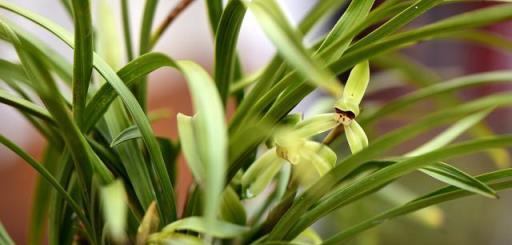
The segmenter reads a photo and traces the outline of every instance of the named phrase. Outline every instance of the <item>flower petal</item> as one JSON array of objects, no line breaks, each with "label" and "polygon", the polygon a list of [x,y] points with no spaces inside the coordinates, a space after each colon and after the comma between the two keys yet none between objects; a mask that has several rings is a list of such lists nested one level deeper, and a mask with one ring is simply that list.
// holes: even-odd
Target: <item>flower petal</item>
[{"label": "flower petal", "polygon": [[342,95],[341,99],[337,101],[335,107],[340,110],[345,112],[349,111],[355,114],[356,117],[359,113],[359,105],[364,95],[368,85],[370,77],[370,72],[369,65],[368,61],[363,61],[355,66],[351,71]]},{"label": "flower petal", "polygon": [[284,160],[277,156],[275,147],[265,153],[256,160],[243,175],[242,178],[243,198],[251,198],[259,194],[269,185],[273,178],[279,171],[285,162]]},{"label": "flower petal", "polygon": [[368,139],[364,131],[360,125],[354,120],[350,123],[350,124],[344,127],[348,143],[352,153],[356,153],[368,146]]}]

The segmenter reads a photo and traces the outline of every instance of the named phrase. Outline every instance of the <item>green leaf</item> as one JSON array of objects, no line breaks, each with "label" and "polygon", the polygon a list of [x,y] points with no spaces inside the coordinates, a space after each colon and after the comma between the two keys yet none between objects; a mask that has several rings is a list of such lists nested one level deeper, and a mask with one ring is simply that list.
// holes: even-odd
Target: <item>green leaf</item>
[{"label": "green leaf", "polygon": [[[140,131],[144,142],[149,153],[151,159],[154,164],[155,171],[149,171],[155,175],[151,177],[157,182],[152,184],[158,192],[157,193],[158,204],[163,224],[167,223],[175,219],[176,215],[174,192],[162,155],[161,150],[155,137],[149,121],[144,112],[128,89],[110,67],[104,63],[100,58],[95,59],[97,64],[97,68],[100,72],[116,91],[120,96]],[[156,186],[160,186],[162,188],[157,188]]]},{"label": "green leaf", "polygon": [[128,209],[127,202],[127,195],[121,180],[116,180],[108,185],[101,187],[100,191],[101,195],[102,211],[105,221],[106,230],[113,239],[118,242],[121,243],[127,239],[125,232],[126,231],[127,213]]},{"label": "green leaf", "polygon": [[[35,189],[33,197],[33,201],[31,214],[30,231],[30,237],[29,235],[30,244],[39,244],[43,241],[43,237],[45,225],[47,221],[49,205],[48,198],[53,194],[53,190],[51,184],[46,181],[42,175],[38,175]],[[50,174],[55,175],[59,166],[59,161],[58,161],[61,156],[61,151],[54,146],[50,145],[46,147],[42,163],[45,168],[47,169]]]},{"label": "green leaf", "polygon": [[128,0],[121,0],[121,10],[122,20],[123,30],[125,45],[126,53],[128,61],[131,61],[133,58],[133,48],[131,30],[130,18],[129,5]]},{"label": "green leaf", "polygon": [[222,14],[215,38],[215,63],[214,76],[220,96],[224,105],[225,105],[229,94],[229,89],[233,82],[235,74],[237,57],[236,53],[236,49],[239,33],[246,11],[245,5],[239,0],[231,0]]},{"label": "green leaf", "polygon": [[184,74],[188,81],[197,120],[194,124],[194,129],[197,133],[196,147],[199,154],[200,159],[205,171],[205,215],[209,220],[213,220],[218,211],[220,203],[220,198],[225,182],[225,176],[227,156],[227,128],[225,123],[224,114],[222,103],[213,81],[205,70],[196,64],[188,61],[183,61],[179,63],[180,69]]},{"label": "green leaf", "polygon": [[177,167],[178,163],[178,157],[180,153],[181,147],[179,143],[180,142],[174,142],[170,139],[162,137],[158,137],[157,140],[158,138],[159,145],[162,151],[163,157],[166,164],[169,176],[171,178],[171,182],[173,186],[177,183],[178,173],[179,172]]},{"label": "green leaf", "polygon": [[72,0],[73,15],[74,19],[75,35],[74,39],[75,41],[73,75],[73,115],[79,127],[82,125],[82,117],[84,116],[83,112],[85,109],[88,89],[93,67],[93,33],[92,20],[89,0]]},{"label": "green leaf", "polygon": [[206,4],[208,12],[210,26],[213,34],[216,35],[216,32],[220,22],[221,21],[221,17],[223,13],[223,5],[222,0],[206,0]]},{"label": "green leaf", "polygon": [[414,150],[404,155],[406,156],[415,156],[423,154],[440,148],[447,145],[467,130],[482,120],[492,112],[493,108],[490,108],[474,114],[472,114],[458,121],[451,126],[440,134]]},{"label": "green leaf", "polygon": [[46,109],[29,101],[22,99],[11,94],[5,91],[0,89],[0,102],[5,104],[10,105],[21,111],[33,116],[37,117],[49,123],[54,125],[55,121]]},{"label": "green leaf", "polygon": [[200,154],[197,148],[198,144],[195,130],[194,125],[194,120],[195,118],[184,115],[185,114],[178,113],[177,118],[178,131],[180,140],[181,141],[184,155],[187,161],[187,164],[197,182],[204,184],[205,170],[200,158]]},{"label": "green leaf", "polygon": [[[121,141],[126,143],[116,146],[114,150],[119,157],[121,164],[127,175],[127,178],[132,184],[134,192],[137,198],[133,201],[135,206],[140,206],[144,211],[157,198],[155,191],[148,191],[157,188],[153,183],[150,164],[140,147],[140,143],[136,141],[122,141],[122,137],[127,136],[132,132],[142,138],[140,131],[130,118],[125,108],[119,99],[107,106],[108,109],[104,115],[104,122],[108,131],[105,134],[106,141],[110,141],[115,144],[116,139],[111,140],[113,136],[118,136]],[[120,66],[121,62],[121,47],[115,43],[121,42],[121,38],[116,28],[116,19],[110,14],[112,7],[109,1],[101,1],[99,8],[100,16],[98,42],[98,50],[100,55],[114,68]],[[130,127],[134,127],[138,132],[129,131]],[[90,124],[86,123],[86,129],[89,129]],[[85,121],[90,121],[89,116]],[[126,129],[127,135],[123,135]],[[109,84],[102,81],[102,84]],[[96,106],[95,110],[99,109]]]},{"label": "green leaf", "polygon": [[[320,51],[329,46],[337,42],[342,41],[342,39],[346,37],[351,30],[360,23],[363,23],[374,3],[374,0],[362,0],[358,1],[352,1],[341,17],[331,31],[327,35],[322,42],[318,49]],[[342,55],[350,43],[350,40],[345,40],[342,45],[338,44],[336,45],[343,46],[338,48],[336,52],[330,53],[323,57],[325,61],[330,61],[339,59]]]},{"label": "green leaf", "polygon": [[438,162],[430,165],[421,169],[421,171],[428,175],[445,183],[455,186],[459,188],[467,191],[476,193],[486,197],[493,198],[497,198],[495,191],[487,185],[476,179],[472,176],[446,163]]},{"label": "green leaf", "polygon": [[[0,79],[4,80],[9,79],[18,81],[23,82],[27,81],[27,78],[25,72],[20,64],[13,63],[9,61],[2,59],[0,59]],[[3,81],[6,82],[7,84],[7,81]]]},{"label": "green leaf", "polygon": [[[136,196],[132,200],[131,205],[135,208],[131,209],[139,215],[145,210],[156,197],[153,191],[147,191],[154,189],[149,172],[150,166],[147,162],[147,157],[141,149],[140,142],[132,141],[118,146],[113,150],[114,154],[117,153],[118,162],[117,167],[119,173],[123,173],[126,182],[131,182],[133,188],[128,188],[129,194]],[[112,14],[113,4],[109,1],[100,1],[96,10],[98,16],[96,32],[97,54],[101,56],[113,69],[117,69],[122,63],[122,45],[118,45],[123,41],[119,32],[119,20]],[[104,123],[106,127],[103,129],[105,141],[111,141],[112,137],[121,134],[122,131],[134,124],[119,99],[112,103],[109,109],[104,116]],[[105,84],[104,80],[100,78],[99,84]],[[135,225],[130,224],[129,229],[135,229]],[[112,151],[107,146],[104,150],[108,152]],[[104,232],[105,235],[109,234]]]},{"label": "green leaf", "polygon": [[142,137],[140,131],[136,125],[133,125],[127,128],[122,131],[116,136],[114,138],[110,144],[111,147],[114,147],[126,141],[127,141],[140,138]]},{"label": "green leaf", "polygon": [[[132,184],[135,193],[137,197],[136,204],[139,204],[145,210],[156,197],[154,191],[147,191],[155,188],[152,182],[150,173],[151,169],[148,164],[145,156],[141,150],[139,142],[133,140],[131,141],[121,141],[125,143],[115,145],[113,151],[119,156],[120,164],[126,172],[128,178]],[[108,111],[104,114],[104,119],[108,132],[105,133],[106,142],[110,141],[115,144],[115,140],[120,140],[124,137],[123,133],[125,129],[129,132],[130,127],[135,128],[139,136],[142,137],[139,129],[129,118],[129,116],[119,99],[111,104]],[[117,139],[110,140],[112,136],[117,136]]]},{"label": "green leaf", "polygon": [[[72,212],[66,204],[65,200],[58,192],[55,194],[49,197],[48,234],[49,244],[54,244],[70,242],[72,238],[71,232],[73,231],[71,218]],[[72,174],[74,168],[69,151],[65,148],[62,153],[56,164],[61,167],[57,169],[56,179],[61,186],[68,188],[69,194],[76,194],[76,192],[72,193],[73,186],[76,186],[76,175]],[[75,195],[74,197],[80,198],[79,196]]]},{"label": "green leaf", "polygon": [[245,233],[249,230],[248,228],[223,221],[219,220],[213,220],[213,226],[208,226],[208,220],[202,217],[189,217],[187,218],[181,219],[170,224],[163,228],[161,232],[151,236],[150,240],[153,240],[165,238],[167,236],[172,236],[176,231],[186,230],[203,233],[210,235],[214,237],[223,238],[230,238],[239,236]]},{"label": "green leaf", "polygon": [[342,91],[342,86],[331,73],[323,68],[324,66],[311,55],[303,45],[301,39],[300,35],[293,30],[278,6],[273,0],[262,1],[260,0],[254,0],[247,6],[255,16],[260,25],[277,48],[283,58],[297,69],[297,72],[306,78],[314,85],[323,89],[335,96],[339,96]]},{"label": "green leaf", "polygon": [[[163,54],[159,53],[148,53],[137,58],[118,71],[117,74],[127,87],[131,87],[136,83],[141,81],[140,78],[157,69],[164,67],[172,67],[178,69],[177,65],[174,60]],[[85,124],[84,128],[89,129],[93,127],[94,125],[101,117],[109,107],[112,102],[118,95],[112,86],[108,83],[106,83],[94,94],[87,106],[86,113]]]},{"label": "green leaf", "polygon": [[[348,228],[325,241],[325,244],[338,244],[362,232],[393,218],[408,214],[417,210],[440,203],[460,198],[474,194],[474,193],[462,190],[452,186],[434,191],[400,206],[368,219],[358,224]],[[512,175],[512,169],[506,169],[488,173],[478,176],[477,179],[488,184],[493,188],[497,190],[512,188],[512,181],[507,181],[495,182],[498,180],[511,177]]]},{"label": "green leaf", "polygon": [[16,244],[14,242],[5,229],[2,223],[0,223],[0,242],[3,244],[8,245],[12,245]]},{"label": "green leaf", "polygon": [[252,198],[256,196],[262,192],[270,183],[274,177],[279,171],[285,162],[283,159],[279,158],[276,154],[276,149],[272,148],[267,151],[262,155],[258,157],[256,161],[251,165],[243,175],[242,180],[243,198]]},{"label": "green leaf", "polygon": [[247,220],[245,209],[243,205],[240,200],[239,196],[237,194],[233,189],[233,188],[228,186],[225,190],[222,197],[222,201],[220,211],[220,217],[221,219],[231,223],[244,226],[246,224]]},{"label": "green leaf", "polygon": [[183,217],[187,217],[196,216],[202,215],[202,211],[203,201],[204,194],[202,193],[201,189],[197,184],[193,183],[189,188],[188,190],[187,197],[183,213]]},{"label": "green leaf", "polygon": [[303,232],[295,239],[292,242],[300,244],[315,244],[313,245],[323,244],[322,240],[318,233],[312,228],[310,227]]},{"label": "green leaf", "polygon": [[[143,55],[151,50],[151,34],[154,18],[156,13],[156,9],[158,4],[158,0],[145,0],[144,11],[143,11],[141,27],[140,31],[139,44],[139,55]],[[133,91],[143,110],[146,110],[147,104],[147,82],[145,77],[143,77],[136,86]]]}]

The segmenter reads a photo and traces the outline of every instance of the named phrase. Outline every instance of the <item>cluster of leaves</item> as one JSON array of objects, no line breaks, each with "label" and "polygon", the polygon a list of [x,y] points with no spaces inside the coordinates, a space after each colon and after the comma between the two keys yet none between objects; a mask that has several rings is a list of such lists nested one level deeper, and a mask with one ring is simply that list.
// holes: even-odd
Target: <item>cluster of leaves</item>
[{"label": "cluster of leaves", "polygon": [[[19,63],[0,59],[0,78],[10,90],[0,90],[0,101],[17,109],[48,141],[41,163],[1,134],[0,142],[22,158],[40,173],[33,209],[31,240],[35,245],[41,242],[44,224],[48,219],[50,244],[68,244],[75,240],[88,240],[91,244],[127,243],[173,243],[200,244],[206,243],[265,244],[338,244],[387,220],[433,206],[442,202],[474,194],[495,198],[496,191],[512,187],[512,169],[507,168],[508,156],[504,148],[512,146],[512,135],[494,135],[482,120],[494,109],[512,105],[512,94],[508,92],[493,94],[470,101],[459,100],[454,93],[468,87],[512,81],[512,71],[495,71],[470,75],[443,82],[434,72],[400,55],[396,51],[430,39],[458,39],[480,43],[504,51],[512,49],[512,43],[494,34],[476,30],[480,27],[512,19],[512,5],[502,3],[456,15],[427,25],[407,29],[403,28],[429,10],[442,4],[461,4],[465,1],[422,0],[408,1],[388,0],[378,4],[373,0],[319,0],[296,27],[292,26],[275,0],[229,0],[225,6],[221,0],[206,0],[215,42],[215,65],[212,77],[201,67],[192,61],[176,61],[164,54],[151,51],[173,19],[192,1],[183,1],[153,33],[153,23],[158,0],[146,0],[141,26],[138,56],[132,46],[128,0],[120,0],[124,37],[119,35],[107,1],[100,1],[97,26],[92,25],[91,4],[89,0],[62,1],[74,23],[74,35],[42,16],[2,0],[0,8],[23,17],[47,30],[73,49],[74,58],[71,63],[27,31],[4,19],[0,19],[0,38],[13,46],[19,58]],[[161,67],[170,67],[180,71],[187,80],[195,111],[193,116],[178,114],[179,139],[173,140],[155,136],[146,107],[146,75]],[[310,226],[319,219],[373,193],[380,193],[389,199],[403,201],[397,207],[343,230],[323,241]],[[279,52],[260,73],[244,74],[236,50],[240,28],[246,13],[251,13]],[[388,103],[366,110],[363,97],[367,90],[377,91],[390,86],[370,82],[370,64],[387,71],[399,71],[407,82],[414,82],[415,90]],[[401,191],[383,191],[398,178],[418,170],[448,185],[421,196],[404,198]],[[382,135],[369,134],[375,123],[423,101],[433,101],[439,108],[397,129]],[[472,176],[443,161],[456,156],[471,154],[485,151],[502,169],[477,176]],[[182,213],[178,213],[175,194],[176,158],[182,151],[194,178]],[[322,113],[305,118],[289,112],[317,87],[330,97]],[[346,9],[333,28],[310,47],[303,44],[303,36],[345,4]],[[448,128],[425,144],[406,154],[394,157],[387,152],[425,132],[450,124]],[[226,103],[231,96],[236,102],[236,109],[230,121],[225,120]],[[336,139],[346,139],[350,151],[330,147]],[[247,200],[258,196],[256,212],[247,214]],[[432,212],[419,218],[436,223],[438,213]],[[467,131],[470,141],[451,143]],[[2,243],[13,243],[2,228],[0,235]],[[335,76],[350,71],[349,79],[344,83]],[[127,65],[123,62],[119,43],[124,43]]]}]

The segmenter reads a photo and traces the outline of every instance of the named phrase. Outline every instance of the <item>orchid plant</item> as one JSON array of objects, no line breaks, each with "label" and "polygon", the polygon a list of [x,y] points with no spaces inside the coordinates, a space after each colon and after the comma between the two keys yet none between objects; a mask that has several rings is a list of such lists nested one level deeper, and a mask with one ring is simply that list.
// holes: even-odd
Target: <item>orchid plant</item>
[{"label": "orchid plant", "polygon": [[[139,32],[135,33],[131,23],[140,15],[130,12],[131,1],[121,0],[118,20],[111,0],[60,0],[73,26],[72,31],[12,1],[0,0],[0,37],[19,57],[12,61],[0,54],[0,102],[17,110],[46,140],[42,159],[35,158],[5,136],[0,134],[0,143],[16,154],[40,174],[35,191],[29,239],[30,244],[342,244],[355,237],[366,237],[382,227],[393,227],[394,222],[378,225],[401,216],[411,217],[415,222],[437,228],[443,225],[443,217],[449,215],[437,204],[471,195],[497,199],[498,192],[512,187],[512,171],[508,149],[512,146],[512,136],[506,133],[496,134],[486,117],[498,109],[512,106],[512,93],[506,90],[466,100],[458,96],[466,88],[511,82],[512,74],[509,70],[496,70],[448,79],[442,71],[427,67],[401,51],[423,41],[446,40],[477,43],[507,54],[512,46],[511,40],[481,28],[512,19],[512,4],[500,1],[425,24],[408,25],[436,7],[444,5],[465,6],[467,1],[410,0],[328,0],[316,1],[297,25],[291,24],[285,9],[276,0],[209,0],[205,2],[214,47],[213,68],[209,72],[195,61],[177,60],[158,50],[157,44],[180,15],[199,1],[182,0],[171,10],[164,10],[157,0],[145,0]],[[188,85],[194,110],[192,115],[176,114],[178,137],[156,136],[151,123],[159,117],[147,105],[147,75],[160,68],[171,68],[182,74]],[[258,73],[244,71],[245,58],[238,54],[237,45],[242,24],[250,14],[276,49],[276,53]],[[495,170],[473,175],[454,165],[454,156],[482,154]],[[315,90],[325,98],[321,112],[304,117],[292,110]],[[42,28],[68,46],[73,53],[72,60],[32,33],[32,28]],[[400,178],[416,172],[426,174],[430,180],[444,186],[420,184],[426,193],[416,194],[412,185],[404,185]],[[408,91],[391,100],[370,100],[364,95],[404,86]],[[193,179],[191,186],[185,186],[177,168],[182,154]],[[22,28],[2,16],[6,11],[32,22],[30,29]],[[307,45],[303,38],[320,25],[331,28]],[[405,123],[401,127],[377,131],[377,125],[391,118]],[[375,212],[348,211],[351,205],[379,203]],[[14,244],[7,231],[0,225],[0,244]],[[429,102],[431,109],[416,116],[422,102]],[[357,220],[347,219],[340,214],[356,214]],[[169,12],[164,19],[157,18],[156,12]],[[177,195],[176,189],[188,189],[187,195]],[[404,144],[413,149],[402,155]],[[341,75],[351,71],[346,82]],[[344,227],[336,229],[342,219]],[[343,10],[338,19],[334,14]]]}]

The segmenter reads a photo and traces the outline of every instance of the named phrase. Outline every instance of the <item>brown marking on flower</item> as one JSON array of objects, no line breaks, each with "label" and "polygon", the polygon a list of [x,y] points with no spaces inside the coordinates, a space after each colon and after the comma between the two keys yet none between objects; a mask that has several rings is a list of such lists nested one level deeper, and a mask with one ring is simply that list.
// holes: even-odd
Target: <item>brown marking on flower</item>
[{"label": "brown marking on flower", "polygon": [[355,117],[355,115],[353,112],[349,111],[345,111],[338,109],[340,108],[335,108],[336,114],[336,121],[344,125],[349,125]]}]

